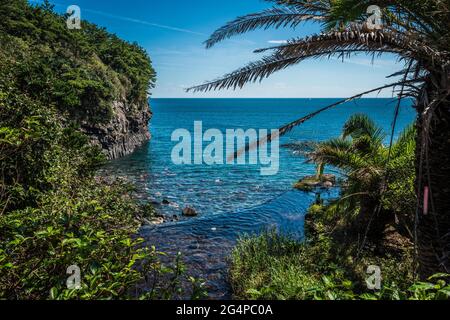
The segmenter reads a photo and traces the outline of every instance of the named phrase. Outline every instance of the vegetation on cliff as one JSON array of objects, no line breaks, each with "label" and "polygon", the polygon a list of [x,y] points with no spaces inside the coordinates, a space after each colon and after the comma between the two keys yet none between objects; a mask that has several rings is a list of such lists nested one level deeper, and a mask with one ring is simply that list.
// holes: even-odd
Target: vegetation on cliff
[{"label": "vegetation on cliff", "polygon": [[155,84],[155,74],[150,59],[146,52],[136,43],[128,43],[109,33],[104,29],[83,20],[80,30],[68,30],[66,23],[66,17],[54,14],[51,6],[47,3],[41,6],[30,6],[25,0],[1,1],[0,12],[0,30],[2,73],[8,75],[15,88],[47,106],[54,106],[67,120],[78,124],[82,121],[96,122],[109,120],[111,103],[115,100],[126,99],[131,103],[147,100],[148,90]]},{"label": "vegetation on cliff", "polygon": [[[113,116],[110,111],[111,102],[116,99],[138,101],[147,99],[147,90],[152,87],[155,77],[148,55],[138,45],[125,42],[94,25],[83,21],[81,30],[67,30],[64,16],[55,14],[48,2],[41,6],[31,6],[24,0],[0,1],[0,131],[0,299],[97,299],[137,297],[150,298],[170,298],[177,290],[181,267],[163,266],[158,259],[161,254],[154,248],[140,249],[141,240],[135,237],[139,224],[138,217],[147,214],[148,208],[140,206],[130,198],[131,187],[119,181],[106,183],[94,178],[94,171],[104,160],[103,154],[88,143],[89,138],[80,132],[81,124],[106,121]],[[78,266],[81,272],[81,288],[66,286],[69,266]],[[166,286],[158,281],[162,278],[171,279]],[[137,290],[136,285],[140,285],[150,290]]]}]

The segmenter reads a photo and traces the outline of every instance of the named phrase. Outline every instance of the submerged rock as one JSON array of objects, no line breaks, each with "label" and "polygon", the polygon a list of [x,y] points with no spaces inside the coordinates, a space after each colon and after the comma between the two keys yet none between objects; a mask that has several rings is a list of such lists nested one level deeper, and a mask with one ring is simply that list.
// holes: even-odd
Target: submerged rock
[{"label": "submerged rock", "polygon": [[198,214],[195,209],[194,209],[190,207],[185,207],[187,208],[184,208],[182,212],[183,216],[190,217],[194,217],[198,215]]},{"label": "submerged rock", "polygon": [[336,176],[331,174],[324,174],[319,177],[315,176],[308,176],[302,179],[294,185],[294,188],[304,191],[311,191],[315,189],[316,188],[326,188],[328,189],[333,187],[336,183]]}]

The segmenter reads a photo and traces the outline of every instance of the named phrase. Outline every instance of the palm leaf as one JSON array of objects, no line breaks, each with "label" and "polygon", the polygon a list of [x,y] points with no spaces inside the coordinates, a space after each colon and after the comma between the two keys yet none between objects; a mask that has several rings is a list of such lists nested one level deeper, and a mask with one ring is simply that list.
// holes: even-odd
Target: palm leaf
[{"label": "palm leaf", "polygon": [[308,10],[300,10],[296,6],[292,7],[275,7],[259,13],[250,14],[245,16],[239,17],[214,32],[210,38],[205,43],[206,47],[210,48],[219,42],[236,35],[246,33],[253,30],[261,28],[267,29],[273,27],[273,28],[288,27],[295,28],[301,23],[309,20],[320,21],[324,20],[324,17],[314,14],[308,13]]},{"label": "palm leaf", "polygon": [[393,159],[400,157],[403,155],[411,154],[408,152],[415,149],[417,132],[416,128],[414,125],[410,125],[401,133],[396,142],[392,145],[391,156]]},{"label": "palm leaf", "polygon": [[374,121],[364,114],[356,114],[351,116],[348,121],[344,125],[343,134],[343,138],[351,137],[353,139],[358,139],[364,136],[366,136],[370,138],[372,142],[381,143],[385,136],[383,132],[383,129],[376,125]]},{"label": "palm leaf", "polygon": [[[224,76],[216,80],[197,86],[186,89],[194,92],[225,89],[234,88],[232,89],[242,88],[245,84],[253,82],[261,81],[276,72],[310,58],[317,58],[338,56],[342,57],[362,52],[375,54],[390,53],[396,53],[408,59],[414,54],[419,58],[419,53],[428,57],[434,54],[434,50],[411,40],[405,36],[390,31],[366,32],[361,32],[356,29],[343,32],[334,32],[318,35],[312,37],[290,41],[288,44],[272,48],[260,49],[259,51],[275,49],[276,52],[256,62],[252,62],[246,66]],[[437,53],[434,57],[436,61],[442,59]]]},{"label": "palm leaf", "polygon": [[413,35],[401,33],[391,29],[366,32],[360,25],[353,25],[349,28],[342,31],[333,31],[304,38],[295,39],[288,41],[288,43],[280,46],[265,48],[254,51],[258,53],[270,50],[274,50],[281,55],[290,55],[307,52],[319,52],[322,50],[336,50],[334,51],[348,50],[372,52],[384,52],[395,53],[404,58],[425,59],[432,57],[436,62],[444,62],[448,60],[447,54],[442,52],[437,51],[419,38]]},{"label": "palm leaf", "polygon": [[260,81],[269,76],[275,72],[297,63],[301,61],[301,57],[285,57],[274,54],[274,55],[265,57],[259,61],[250,63],[245,67],[244,67],[226,75],[222,78],[197,86],[186,89],[187,92],[191,91],[195,92],[215,90],[219,89],[242,88],[246,83]]}]

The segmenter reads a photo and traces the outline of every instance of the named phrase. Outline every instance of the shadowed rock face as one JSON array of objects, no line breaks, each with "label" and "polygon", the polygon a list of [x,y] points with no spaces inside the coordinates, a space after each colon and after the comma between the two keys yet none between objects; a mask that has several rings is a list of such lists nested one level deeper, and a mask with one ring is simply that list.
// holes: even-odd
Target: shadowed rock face
[{"label": "shadowed rock face", "polygon": [[113,115],[110,121],[106,123],[92,125],[92,126],[87,125],[83,127],[83,131],[90,136],[91,143],[103,149],[105,153],[110,160],[119,158],[130,154],[149,140],[151,136],[148,127],[148,123],[152,115],[148,102],[143,103],[140,105],[131,105],[123,101],[117,101],[112,104]]}]

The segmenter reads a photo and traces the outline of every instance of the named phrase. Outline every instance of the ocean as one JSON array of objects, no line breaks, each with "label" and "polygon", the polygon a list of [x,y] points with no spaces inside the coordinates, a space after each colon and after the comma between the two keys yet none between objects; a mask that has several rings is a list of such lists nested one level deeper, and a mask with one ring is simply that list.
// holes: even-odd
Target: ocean
[{"label": "ocean", "polygon": [[[316,168],[311,164],[306,164],[304,158],[296,154],[295,150],[283,147],[283,145],[306,141],[323,141],[340,135],[344,123],[352,114],[359,113],[367,114],[379,125],[390,133],[396,103],[394,99],[364,99],[349,103],[323,113],[305,123],[280,139],[279,173],[271,176],[261,176],[261,165],[175,165],[171,157],[172,149],[178,144],[170,139],[175,129],[186,129],[193,133],[195,121],[202,121],[204,131],[213,128],[225,133],[227,129],[275,129],[338,100],[335,99],[152,99],[150,102],[153,113],[153,117],[150,123],[151,141],[132,155],[112,162],[109,166],[116,174],[128,177],[138,184],[141,194],[147,199],[160,202],[165,198],[173,204],[163,209],[166,214],[180,214],[180,208],[192,206],[202,215],[213,215],[253,207],[274,198],[291,189],[292,185],[303,176],[314,174]],[[410,103],[404,102],[397,123],[396,135],[414,121],[415,113]]]},{"label": "ocean", "polygon": [[[292,190],[293,184],[303,177],[315,173],[315,166],[309,163],[294,149],[284,146],[300,142],[323,141],[340,135],[345,122],[352,114],[365,113],[390,134],[396,106],[396,99],[362,99],[342,105],[321,114],[299,126],[280,139],[279,169],[276,175],[261,176],[261,165],[207,165],[203,164],[175,165],[172,158],[172,151],[178,142],[171,140],[174,130],[184,129],[194,135],[194,122],[202,121],[203,130],[216,129],[224,133],[229,129],[275,129],[339,100],[335,99],[150,99],[153,117],[150,123],[151,141],[131,155],[111,162],[104,169],[111,175],[125,177],[136,184],[138,197],[145,201],[157,203],[168,200],[169,204],[156,206],[159,212],[167,216],[177,215],[180,221],[165,224],[161,226],[144,226],[140,232],[149,245],[156,245],[158,249],[170,253],[183,252],[190,274],[206,279],[211,298],[230,298],[226,278],[226,259],[239,237],[244,234],[255,233],[268,228],[276,228],[299,238],[303,238],[303,224],[306,211],[315,198],[312,194]],[[415,120],[415,112],[410,101],[403,100],[395,132],[396,137],[404,128]],[[192,207],[199,213],[199,217],[189,219],[181,217],[181,210],[187,206]],[[332,168],[327,168],[328,173],[340,174]],[[333,197],[338,195],[332,190],[328,196]]]}]

